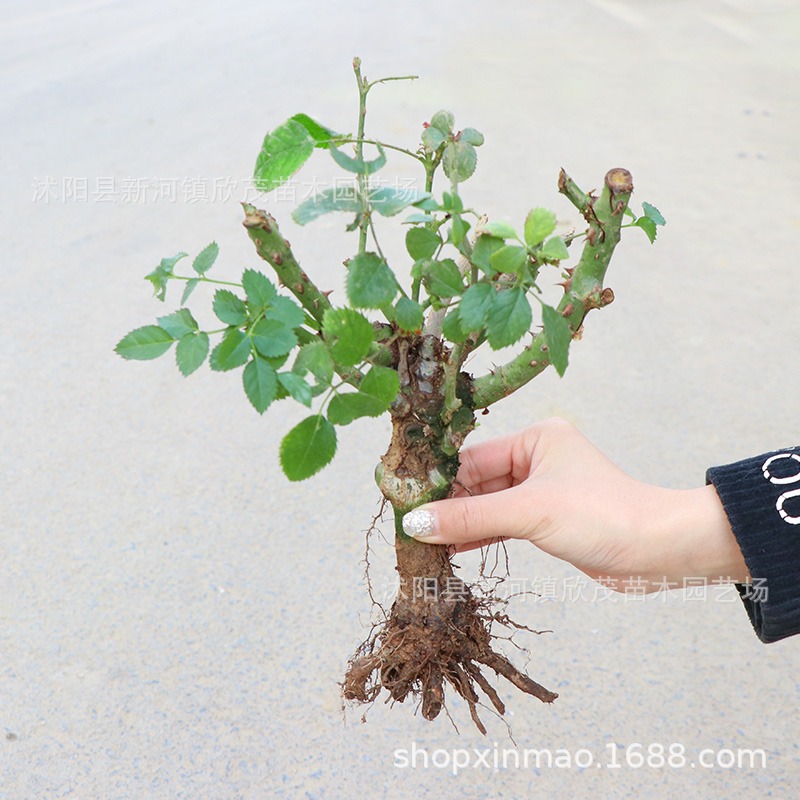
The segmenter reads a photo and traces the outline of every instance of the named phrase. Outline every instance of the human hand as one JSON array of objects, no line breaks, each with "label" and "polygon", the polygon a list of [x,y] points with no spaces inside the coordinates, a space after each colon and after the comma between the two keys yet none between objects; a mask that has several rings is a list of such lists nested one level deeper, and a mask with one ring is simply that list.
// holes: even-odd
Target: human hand
[{"label": "human hand", "polygon": [[636,578],[645,591],[656,591],[668,582],[680,585],[683,578],[698,577],[746,582],[749,572],[713,485],[689,490],[673,490],[650,485],[630,477],[610,461],[571,424],[556,418],[535,424],[520,432],[463,450],[453,498],[426,504],[406,515],[403,522],[406,533],[431,544],[452,544],[461,552],[507,538],[526,539],[545,552],[567,561],[594,579],[603,577],[611,588],[623,589],[618,583]]}]

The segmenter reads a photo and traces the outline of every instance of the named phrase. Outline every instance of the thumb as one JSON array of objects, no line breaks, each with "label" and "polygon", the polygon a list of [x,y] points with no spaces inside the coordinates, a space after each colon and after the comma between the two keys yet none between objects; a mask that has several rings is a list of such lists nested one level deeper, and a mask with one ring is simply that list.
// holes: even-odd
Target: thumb
[{"label": "thumb", "polygon": [[408,535],[430,544],[454,544],[459,546],[492,538],[528,538],[535,527],[534,509],[536,505],[530,501],[529,492],[519,492],[522,487],[518,486],[498,492],[482,495],[449,499],[425,504],[406,514],[403,519],[403,530]]}]

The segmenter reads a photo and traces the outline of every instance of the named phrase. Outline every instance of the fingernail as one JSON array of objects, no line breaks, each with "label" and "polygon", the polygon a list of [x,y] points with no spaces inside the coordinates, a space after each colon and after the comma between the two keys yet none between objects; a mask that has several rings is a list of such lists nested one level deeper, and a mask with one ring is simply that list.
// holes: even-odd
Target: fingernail
[{"label": "fingernail", "polygon": [[433,512],[422,508],[416,508],[403,517],[403,529],[406,534],[415,538],[425,538],[430,536],[434,533],[435,527],[435,516]]}]

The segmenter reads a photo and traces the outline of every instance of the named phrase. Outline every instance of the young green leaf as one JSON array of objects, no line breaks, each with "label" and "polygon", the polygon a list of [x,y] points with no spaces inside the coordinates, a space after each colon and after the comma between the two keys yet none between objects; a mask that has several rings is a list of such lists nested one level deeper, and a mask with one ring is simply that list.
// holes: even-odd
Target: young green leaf
[{"label": "young green leaf", "polygon": [[508,223],[500,221],[486,223],[483,228],[482,233],[487,235],[504,239],[519,239],[518,235],[513,227]]},{"label": "young green leaf", "polygon": [[253,327],[251,335],[253,343],[257,351],[264,357],[277,357],[289,353],[297,344],[298,340],[293,330],[285,325],[282,321],[273,319],[262,319]]},{"label": "young green leaf", "polygon": [[254,307],[261,308],[268,306],[277,295],[277,290],[273,283],[261,272],[253,269],[246,269],[243,274],[242,279],[242,284],[245,291],[248,302]]},{"label": "young green leaf", "polygon": [[366,252],[357,255],[349,260],[346,290],[351,304],[357,308],[378,308],[390,304],[394,299],[397,293],[397,282],[395,276],[384,260],[374,253]]},{"label": "young green leaf", "polygon": [[344,153],[332,145],[329,148],[331,155],[338,165],[349,172],[365,175],[369,175],[376,172],[386,164],[386,155],[380,143],[378,146],[379,155],[376,159],[369,161],[360,160]]},{"label": "young green leaf", "polygon": [[409,206],[421,204],[430,198],[430,193],[411,188],[399,188],[391,186],[381,186],[369,189],[369,201],[372,207],[383,216],[393,216]]},{"label": "young green leaf", "polygon": [[547,237],[552,234],[556,227],[556,216],[554,212],[544,208],[535,208],[529,212],[526,218],[524,228],[524,235],[526,243],[529,247],[535,247],[541,243]]},{"label": "young green leaf", "polygon": [[174,339],[179,339],[188,333],[191,333],[198,330],[198,325],[191,313],[188,309],[182,308],[170,315],[157,318],[159,326],[169,333]]},{"label": "young green leaf", "polygon": [[559,375],[563,377],[568,364],[568,355],[569,347],[572,337],[572,333],[568,322],[557,310],[548,305],[542,304],[542,320],[547,341],[549,358]]},{"label": "young green leaf", "polygon": [[179,370],[184,376],[188,376],[201,366],[209,353],[209,338],[205,332],[192,332],[184,334],[178,342],[176,349],[176,362]]},{"label": "young green leaf", "polygon": [[195,289],[199,282],[199,278],[192,278],[187,280],[181,299],[181,304],[185,304]]},{"label": "young green leaf", "polygon": [[398,301],[395,307],[395,320],[398,326],[403,330],[410,332],[415,332],[421,329],[424,321],[422,308],[418,302],[406,297],[401,297]]},{"label": "young green leaf", "polygon": [[546,259],[552,261],[559,261],[568,258],[569,255],[568,250],[563,238],[559,236],[551,236],[544,244],[541,250],[541,255]]},{"label": "young green leaf", "polygon": [[226,332],[218,345],[212,350],[209,363],[212,370],[217,371],[228,371],[244,365],[249,359],[251,352],[251,341],[239,328],[231,328]]},{"label": "young green leaf", "polygon": [[644,201],[642,205],[645,216],[652,220],[657,226],[662,226],[666,224],[666,220],[658,209],[654,206]]},{"label": "young green leaf", "polygon": [[375,398],[382,402],[387,410],[398,394],[400,386],[398,373],[393,369],[376,365],[364,376],[359,386],[359,392]]},{"label": "young green leaf", "polygon": [[487,234],[481,234],[477,236],[470,259],[471,263],[490,275],[494,274],[495,270],[491,267],[491,257],[496,251],[505,246],[503,239]]},{"label": "young green leaf", "polygon": [[256,356],[247,363],[243,372],[243,384],[246,395],[257,412],[261,415],[275,399],[277,388],[277,378],[275,370],[264,360]]},{"label": "young green leaf", "polygon": [[266,135],[256,161],[254,172],[255,186],[259,191],[268,192],[287,181],[291,176],[297,172],[310,156],[315,146],[315,140],[304,125],[294,119],[289,119]]},{"label": "young green leaf", "polygon": [[220,320],[228,325],[234,325],[238,326],[246,323],[248,319],[247,309],[244,302],[232,292],[226,289],[218,289],[215,294],[212,306],[214,313]]},{"label": "young green leaf", "polygon": [[650,217],[644,216],[637,219],[634,224],[644,230],[651,244],[655,242],[657,235],[657,225]]},{"label": "young green leaf", "polygon": [[459,343],[464,342],[470,333],[464,329],[461,324],[458,310],[455,309],[448,312],[442,323],[442,334],[448,340],[455,343]]},{"label": "young green leaf", "polygon": [[449,142],[445,148],[442,160],[442,164],[445,174],[451,181],[460,182],[466,181],[474,173],[477,163],[477,154],[473,145],[466,141],[461,140]]},{"label": "young green leaf", "polygon": [[413,227],[407,231],[405,239],[406,248],[411,258],[415,260],[431,258],[441,245],[442,241],[438,233],[423,227]]},{"label": "young green leaf", "polygon": [[476,147],[481,146],[484,142],[484,137],[482,133],[471,127],[463,128],[458,136],[460,141],[466,142]]},{"label": "young green leaf", "polygon": [[310,408],[312,401],[312,390],[308,383],[300,376],[292,372],[283,372],[278,374],[278,379],[280,383],[292,398]]},{"label": "young green leaf", "polygon": [[378,398],[359,392],[350,392],[346,393],[337,393],[331,400],[328,406],[327,415],[331,423],[342,426],[347,425],[358,418],[366,416],[372,417],[379,416],[387,410],[387,406]]},{"label": "young green leaf", "polygon": [[149,360],[154,359],[164,354],[175,340],[173,336],[157,325],[148,325],[133,330],[123,337],[115,347],[115,352],[123,358],[129,360]]},{"label": "young green leaf", "polygon": [[188,255],[184,252],[180,252],[174,256],[163,258],[155,269],[145,276],[145,280],[149,281],[153,286],[154,294],[159,300],[163,302],[165,298],[168,281],[172,278],[174,266],[180,260]]},{"label": "young green leaf", "polygon": [[297,481],[305,479],[313,475],[329,463],[335,454],[337,442],[335,429],[331,423],[321,415],[315,415],[305,419],[291,430],[283,439],[280,449],[280,461],[284,472],[290,480]]},{"label": "young green leaf", "polygon": [[299,305],[290,298],[282,296],[277,296],[270,304],[266,313],[266,318],[277,320],[283,323],[286,327],[293,328],[301,327],[305,320],[305,314]]},{"label": "young green leaf", "polygon": [[462,293],[464,289],[462,277],[457,264],[450,258],[437,261],[429,260],[424,267],[424,281],[430,293],[441,298],[448,298]]},{"label": "young green leaf", "polygon": [[199,275],[203,275],[212,267],[216,260],[219,252],[219,248],[217,242],[212,242],[197,255],[193,262],[193,268]]},{"label": "young green leaf", "polygon": [[464,294],[458,307],[458,314],[462,330],[468,333],[479,330],[484,327],[488,313],[492,306],[495,297],[497,293],[491,285],[484,283],[477,283],[468,287]]},{"label": "young green leaf", "polygon": [[524,291],[519,286],[497,293],[487,316],[487,338],[492,349],[497,349],[514,344],[529,330],[532,319],[530,304]]},{"label": "young green leaf", "polygon": [[330,384],[333,376],[334,362],[323,341],[313,341],[302,346],[298,353],[291,371],[303,377],[308,371],[312,373],[321,384]]},{"label": "young green leaf", "polygon": [[375,332],[373,326],[365,317],[355,310],[347,308],[340,309],[328,309],[325,313],[323,320],[323,334],[329,345],[331,354],[335,362],[341,366],[346,367],[358,364],[365,359],[374,340]]},{"label": "young green leaf", "polygon": [[522,269],[527,260],[528,256],[526,248],[519,245],[504,245],[490,256],[489,260],[492,270],[496,272],[517,274]]},{"label": "young green leaf", "polygon": [[297,224],[304,225],[324,215],[335,211],[355,213],[361,211],[361,202],[357,195],[354,187],[348,186],[336,186],[322,191],[304,201],[292,212],[291,216]]},{"label": "young green leaf", "polygon": [[430,126],[438,130],[445,135],[452,133],[454,125],[454,116],[451,111],[444,110],[440,110],[433,115],[430,121]]},{"label": "young green leaf", "polygon": [[432,126],[423,129],[421,139],[423,145],[428,152],[435,152],[446,140],[446,135],[447,134]]},{"label": "young green leaf", "polygon": [[325,126],[303,113],[299,113],[292,116],[290,119],[301,124],[312,138],[317,148],[327,149],[332,141],[342,138],[342,136],[331,129]]}]

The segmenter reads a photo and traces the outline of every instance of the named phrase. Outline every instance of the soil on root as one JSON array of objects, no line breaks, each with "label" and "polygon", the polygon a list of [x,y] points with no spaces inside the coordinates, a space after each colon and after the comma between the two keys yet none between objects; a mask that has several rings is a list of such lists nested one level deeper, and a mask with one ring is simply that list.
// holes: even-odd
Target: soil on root
[{"label": "soil on root", "polygon": [[[481,691],[500,715],[505,714],[505,705],[480,668],[487,667],[508,680],[520,690],[547,703],[553,702],[558,696],[519,671],[507,658],[491,649],[491,627],[494,622],[517,627],[507,616],[492,611],[500,601],[495,598],[478,598],[467,584],[453,574],[446,547],[427,545],[423,548],[415,541],[404,542],[398,535],[398,559],[401,578],[400,591],[385,622],[378,626],[350,660],[342,688],[344,699],[364,703],[373,702],[384,689],[393,700],[402,702],[409,696],[420,699],[422,717],[433,721],[445,706],[445,685],[449,684],[467,703],[474,724],[484,735],[487,731],[478,714]],[[426,561],[426,570],[411,572],[403,568],[411,553],[405,551],[413,551],[412,561]]]}]

